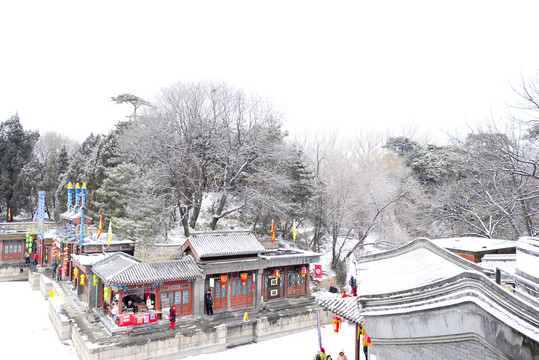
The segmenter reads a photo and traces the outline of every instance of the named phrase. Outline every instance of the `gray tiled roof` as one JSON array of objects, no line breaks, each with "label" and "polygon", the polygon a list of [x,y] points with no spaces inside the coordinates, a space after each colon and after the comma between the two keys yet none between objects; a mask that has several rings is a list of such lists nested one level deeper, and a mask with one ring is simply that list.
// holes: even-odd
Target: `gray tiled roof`
[{"label": "gray tiled roof", "polygon": [[238,234],[226,234],[196,235],[190,238],[189,241],[197,255],[201,258],[208,257],[230,256],[239,255],[256,255],[261,253],[265,253],[265,249],[259,242],[253,234],[249,233],[240,233]]},{"label": "gray tiled roof", "polygon": [[[148,263],[142,262],[133,262],[127,263],[124,259],[119,257],[114,260],[109,262],[106,267],[107,275],[103,276],[104,275],[101,268],[96,271],[94,265],[94,272],[99,276],[107,283],[129,285],[153,283],[154,282],[164,282],[197,278],[202,276],[201,270],[190,256],[188,256],[180,260]],[[117,271],[110,271],[114,268]]]},{"label": "gray tiled roof", "polygon": [[317,301],[319,305],[344,318],[357,323],[360,323],[359,307],[357,302],[358,298],[356,297],[349,297],[343,298],[335,294],[329,293],[325,293],[317,297]]},{"label": "gray tiled roof", "polygon": [[139,260],[129,255],[122,252],[118,252],[108,256],[104,259],[94,264],[91,270],[102,279],[106,281],[114,276],[119,273],[125,270],[134,264],[139,263]]},{"label": "gray tiled roof", "polygon": [[148,263],[141,263],[135,264],[110,279],[109,282],[117,284],[137,284],[157,282],[165,282],[179,280],[184,280],[202,277],[202,273],[191,257],[188,256],[180,260]]}]

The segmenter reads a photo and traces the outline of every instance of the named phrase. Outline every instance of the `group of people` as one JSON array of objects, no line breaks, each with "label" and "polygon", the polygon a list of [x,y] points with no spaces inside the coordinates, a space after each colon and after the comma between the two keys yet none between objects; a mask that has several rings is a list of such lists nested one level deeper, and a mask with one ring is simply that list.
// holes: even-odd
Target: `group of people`
[{"label": "group of people", "polygon": [[[27,250],[24,255],[25,261],[26,264],[30,264],[30,255]],[[37,253],[34,253],[33,259],[32,262],[33,265],[37,265],[38,261],[38,257]]]},{"label": "group of people", "polygon": [[[315,360],[334,360],[331,355],[327,354],[326,353],[324,348],[322,347],[321,346],[320,350],[315,357]],[[347,356],[345,354],[344,349],[341,349],[339,353],[339,354],[335,360],[348,360]]]}]

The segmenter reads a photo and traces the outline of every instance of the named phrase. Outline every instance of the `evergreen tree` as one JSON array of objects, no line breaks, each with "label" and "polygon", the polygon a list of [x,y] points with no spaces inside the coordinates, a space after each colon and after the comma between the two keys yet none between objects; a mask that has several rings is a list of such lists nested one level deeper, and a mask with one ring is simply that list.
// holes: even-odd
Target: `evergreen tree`
[{"label": "evergreen tree", "polygon": [[1,200],[5,205],[5,212],[9,207],[12,216],[16,215],[23,204],[13,203],[13,198],[15,190],[15,186],[18,180],[25,162],[31,157],[33,147],[39,136],[38,132],[24,130],[20,121],[18,114],[0,124],[0,194]]}]

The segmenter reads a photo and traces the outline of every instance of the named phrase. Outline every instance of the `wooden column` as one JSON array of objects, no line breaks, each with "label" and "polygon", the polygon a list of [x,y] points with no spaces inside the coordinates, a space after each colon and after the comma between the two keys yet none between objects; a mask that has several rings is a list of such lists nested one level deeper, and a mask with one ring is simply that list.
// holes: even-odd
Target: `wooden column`
[{"label": "wooden column", "polygon": [[119,314],[122,314],[123,310],[123,289],[120,289],[118,293],[119,297],[119,301],[118,305],[119,309]]}]

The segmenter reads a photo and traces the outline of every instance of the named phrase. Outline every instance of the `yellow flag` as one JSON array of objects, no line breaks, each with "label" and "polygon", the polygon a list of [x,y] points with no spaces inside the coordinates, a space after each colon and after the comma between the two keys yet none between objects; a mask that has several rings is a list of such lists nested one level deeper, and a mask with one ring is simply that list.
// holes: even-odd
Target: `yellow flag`
[{"label": "yellow flag", "polygon": [[292,231],[293,239],[294,243],[296,240],[297,233],[295,223],[295,218],[293,221]]},{"label": "yellow flag", "polygon": [[108,236],[108,241],[107,246],[110,246],[110,243],[112,239],[112,234],[111,219],[109,223]]}]

